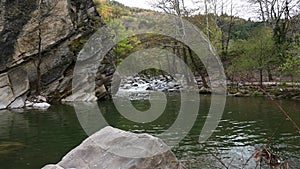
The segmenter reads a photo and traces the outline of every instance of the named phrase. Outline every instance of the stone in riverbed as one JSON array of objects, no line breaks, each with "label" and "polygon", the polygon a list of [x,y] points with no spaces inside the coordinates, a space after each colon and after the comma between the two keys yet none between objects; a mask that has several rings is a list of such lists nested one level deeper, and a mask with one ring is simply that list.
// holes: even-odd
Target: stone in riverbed
[{"label": "stone in riverbed", "polygon": [[48,109],[51,105],[45,102],[41,103],[35,103],[33,104],[33,108],[38,109]]},{"label": "stone in riverbed", "polygon": [[27,97],[28,96],[24,95],[20,97],[19,97],[14,101],[10,104],[8,108],[12,109],[16,109],[23,108],[25,106],[25,102],[27,98]]},{"label": "stone in riverbed", "polygon": [[25,107],[32,107],[34,103],[35,102],[32,102],[28,100],[26,100],[25,103]]},{"label": "stone in riverbed", "polygon": [[106,127],[88,138],[80,145],[67,154],[57,165],[48,165],[41,169],[68,169],[72,168],[85,169],[141,169],[151,169],[155,168],[168,169],[185,169],[185,167],[180,163],[167,145],[160,139],[147,134],[135,134],[110,127]]}]

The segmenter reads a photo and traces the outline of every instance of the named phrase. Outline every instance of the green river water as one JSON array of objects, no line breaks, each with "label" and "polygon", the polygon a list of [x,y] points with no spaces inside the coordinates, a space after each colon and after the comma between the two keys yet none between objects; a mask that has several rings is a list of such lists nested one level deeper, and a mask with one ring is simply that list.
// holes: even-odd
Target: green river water
[{"label": "green river water", "polygon": [[[193,127],[185,138],[180,141],[179,145],[172,148],[172,150],[181,161],[189,168],[214,168],[208,165],[218,165],[215,156],[221,159],[225,164],[232,164],[231,169],[235,166],[242,166],[246,161],[255,151],[255,149],[268,144],[272,151],[278,154],[289,162],[291,168],[300,168],[300,134],[271,101],[265,98],[242,98],[228,97],[222,119],[212,135],[205,143],[199,144],[198,139],[210,106],[210,96],[201,95],[200,109],[195,123]],[[47,111],[37,110],[4,110],[0,111],[0,169],[33,169],[40,168],[46,164],[53,163],[57,163],[65,154],[78,145],[88,136],[84,131],[78,120],[75,109],[72,105],[54,104]],[[112,101],[99,102],[98,105],[103,116],[109,125],[125,130],[137,133],[148,133],[154,135],[161,133],[168,129],[175,122],[180,106],[180,96],[175,94],[168,96],[168,103],[164,113],[156,120],[152,122],[143,124],[133,122],[120,115],[114,106]],[[297,124],[300,125],[300,102],[289,100],[277,100],[291,115]],[[134,101],[133,104],[139,110],[146,110],[150,106],[148,101]],[[255,168],[255,160],[251,159],[246,168]],[[168,133],[171,137],[173,133]]]}]

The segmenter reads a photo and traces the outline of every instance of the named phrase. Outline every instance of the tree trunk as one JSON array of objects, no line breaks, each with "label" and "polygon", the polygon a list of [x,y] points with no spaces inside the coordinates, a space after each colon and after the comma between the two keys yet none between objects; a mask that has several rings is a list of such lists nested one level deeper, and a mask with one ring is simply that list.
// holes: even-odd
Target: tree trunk
[{"label": "tree trunk", "polygon": [[229,45],[231,37],[232,26],[234,17],[233,14],[233,5],[232,0],[231,1],[231,13],[229,26],[227,34],[229,34],[227,36],[225,50],[226,56],[228,53]]},{"label": "tree trunk", "polygon": [[268,75],[268,80],[271,82],[274,80],[273,77],[271,70],[272,69],[267,69]]},{"label": "tree trunk", "polygon": [[259,71],[260,77],[260,81],[259,84],[260,82],[260,87],[263,87],[263,70],[261,69]]},{"label": "tree trunk", "polygon": [[[172,65],[173,69],[173,72],[172,72],[174,76],[177,72],[176,60],[176,56],[174,57],[173,58],[173,67]],[[176,45],[177,47],[177,42],[174,42],[173,51],[173,52],[175,56],[177,52],[176,47],[177,49]]]},{"label": "tree trunk", "polygon": [[38,57],[36,65],[35,63],[37,76],[36,79],[36,95],[40,95],[41,89],[41,71],[42,55],[42,27],[41,29],[42,23],[42,15],[41,6],[43,2],[43,0],[40,0],[38,6],[39,13],[38,20]]},{"label": "tree trunk", "polygon": [[209,40],[210,38],[209,23],[208,13],[208,9],[207,0],[204,0],[205,10],[206,24],[206,26],[207,36]]},{"label": "tree trunk", "polygon": [[262,18],[262,21],[265,22],[266,21],[265,16],[264,8],[263,7],[262,0],[258,0],[259,5]]}]

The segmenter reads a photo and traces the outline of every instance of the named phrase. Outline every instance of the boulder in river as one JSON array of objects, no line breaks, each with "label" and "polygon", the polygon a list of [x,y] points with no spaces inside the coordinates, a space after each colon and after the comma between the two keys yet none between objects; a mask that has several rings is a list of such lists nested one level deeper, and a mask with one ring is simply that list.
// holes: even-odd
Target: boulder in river
[{"label": "boulder in river", "polygon": [[92,169],[151,169],[157,168],[166,169],[185,169],[185,167],[180,163],[167,145],[160,139],[147,134],[136,134],[124,131],[110,127],[106,127],[88,138],[80,145],[67,154],[57,165],[47,165],[41,169],[65,169],[69,168]]},{"label": "boulder in river", "polygon": [[33,104],[33,108],[38,109],[48,109],[51,105],[45,102],[41,103],[35,103]]}]

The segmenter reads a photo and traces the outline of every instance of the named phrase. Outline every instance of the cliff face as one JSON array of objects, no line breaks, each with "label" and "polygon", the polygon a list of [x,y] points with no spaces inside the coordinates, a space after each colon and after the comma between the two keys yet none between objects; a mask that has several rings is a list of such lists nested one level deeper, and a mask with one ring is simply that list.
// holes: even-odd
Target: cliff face
[{"label": "cliff face", "polygon": [[42,42],[42,49],[45,50],[54,45],[58,45],[62,41],[69,38],[77,32],[78,24],[86,22],[91,22],[90,18],[94,16],[98,16],[92,0],[86,0],[88,1],[80,0],[43,0],[42,10],[44,15],[39,18],[39,11],[38,4],[41,0],[27,0],[23,1],[5,0],[1,0],[0,11],[0,71],[4,71],[25,61],[28,57],[37,53],[38,45],[38,29],[41,28]]},{"label": "cliff face", "polygon": [[[5,75],[16,69],[20,69],[28,74],[28,80],[30,84],[30,88],[27,93],[34,93],[37,75],[36,64],[41,60],[41,78],[42,94],[52,99],[60,99],[69,95],[71,91],[72,69],[77,57],[77,55],[90,35],[95,32],[96,28],[102,26],[99,15],[92,0],[24,0],[20,1],[14,0],[0,0],[0,75]],[[39,45],[41,54],[39,57]]]}]

